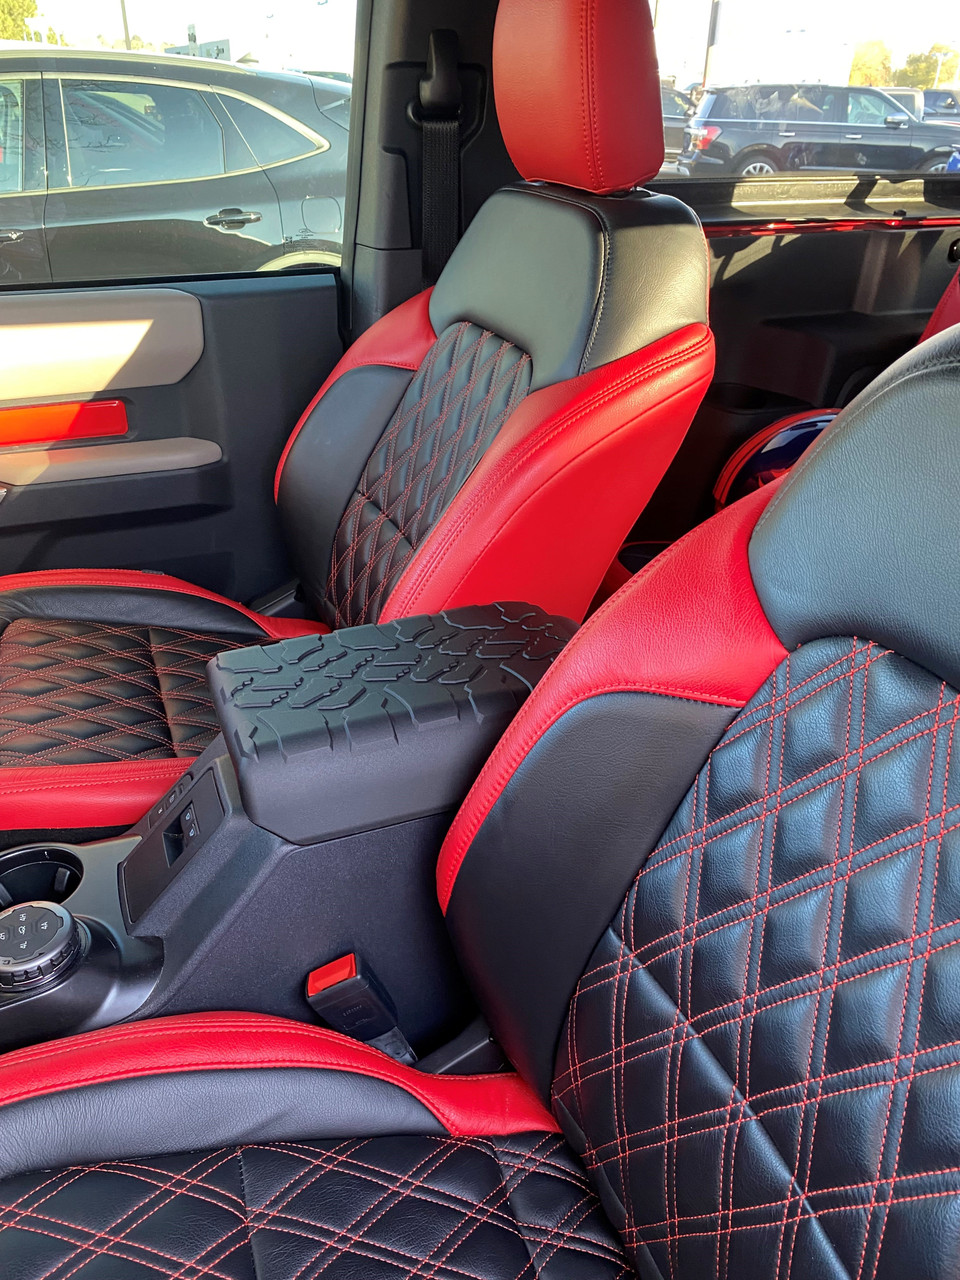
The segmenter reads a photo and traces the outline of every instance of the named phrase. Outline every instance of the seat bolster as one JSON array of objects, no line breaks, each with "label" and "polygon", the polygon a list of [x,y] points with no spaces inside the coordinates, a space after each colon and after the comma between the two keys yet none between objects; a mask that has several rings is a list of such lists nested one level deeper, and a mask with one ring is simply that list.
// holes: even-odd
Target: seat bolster
[{"label": "seat bolster", "polygon": [[[674,457],[713,373],[713,339],[707,326],[691,325],[632,355],[572,380],[531,393],[508,419],[485,454],[418,549],[380,610],[380,621],[495,599],[533,600],[548,611],[581,620],[597,590],[602,575]],[[531,555],[547,528],[551,529],[551,555]]]},{"label": "seat bolster", "polygon": [[960,324],[960,270],[959,268],[941,298],[926,327],[921,337],[921,342],[938,335],[954,325]]},{"label": "seat bolster", "polygon": [[223,1013],[186,1015],[121,1026],[6,1054],[0,1061],[0,1178],[43,1168],[246,1143],[399,1134],[490,1136],[535,1131],[558,1132],[554,1119],[518,1076],[507,1074],[467,1077],[425,1075],[338,1033],[266,1015]]},{"label": "seat bolster", "polygon": [[104,621],[249,636],[252,644],[265,638],[280,639],[295,635],[325,633],[330,629],[323,624],[302,619],[276,618],[256,613],[240,603],[170,575],[129,570],[67,569],[0,576],[0,628],[21,617]]}]

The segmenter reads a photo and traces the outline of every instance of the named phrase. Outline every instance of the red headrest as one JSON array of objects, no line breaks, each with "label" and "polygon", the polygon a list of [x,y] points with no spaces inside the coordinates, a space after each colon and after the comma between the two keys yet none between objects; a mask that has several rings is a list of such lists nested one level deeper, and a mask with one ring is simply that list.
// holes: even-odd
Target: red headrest
[{"label": "red headrest", "polygon": [[600,194],[628,189],[652,178],[663,164],[664,150],[659,75],[650,13],[646,0],[500,0],[495,30],[493,64],[497,112],[505,144],[518,171],[526,180],[544,180]]}]

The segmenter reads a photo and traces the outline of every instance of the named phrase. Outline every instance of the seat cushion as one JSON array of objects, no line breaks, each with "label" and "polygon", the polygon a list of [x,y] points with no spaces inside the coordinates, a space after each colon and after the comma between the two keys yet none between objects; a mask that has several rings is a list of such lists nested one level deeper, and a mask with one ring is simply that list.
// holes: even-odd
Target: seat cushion
[{"label": "seat cushion", "polygon": [[329,1030],[264,1015],[223,1013],[145,1020],[0,1055],[0,1273],[4,1280],[201,1280],[282,1280],[347,1277],[370,1280],[418,1276],[423,1280],[612,1280],[632,1274],[578,1162],[557,1131],[556,1122],[523,1081],[511,1072],[479,1076],[430,1075]]},{"label": "seat cushion", "polygon": [[265,1143],[127,1162],[107,1162],[14,1178],[0,1185],[0,1273],[8,1280],[71,1276],[71,1280],[156,1280],[160,1277],[279,1280],[323,1275],[328,1280],[395,1280],[416,1275],[434,1280],[579,1280],[615,1280],[632,1274],[573,1154],[556,1134],[533,1133],[502,1137],[450,1138],[402,1135],[325,1142]]},{"label": "seat cushion", "polygon": [[166,575],[120,571],[54,571],[0,578],[0,832],[67,831],[124,826],[136,821],[214,739],[220,729],[206,682],[205,664],[220,651],[286,636],[327,630],[318,623],[263,617],[237,603]]},{"label": "seat cushion", "polygon": [[176,628],[71,620],[26,618],[11,623],[0,635],[0,767],[113,763],[123,761],[196,757],[216,737],[218,723],[205,677],[205,664],[219,652],[245,643],[234,636],[219,636]]}]

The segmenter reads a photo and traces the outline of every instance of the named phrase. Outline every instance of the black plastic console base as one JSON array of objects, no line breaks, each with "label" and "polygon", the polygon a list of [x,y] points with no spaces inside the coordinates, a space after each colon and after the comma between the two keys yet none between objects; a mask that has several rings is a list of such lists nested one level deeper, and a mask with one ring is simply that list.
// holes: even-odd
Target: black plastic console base
[{"label": "black plastic console base", "polygon": [[307,844],[424,816],[458,806],[517,710],[572,635],[576,625],[529,605],[499,604],[352,628],[319,637],[302,637],[221,654],[209,665],[209,678],[227,746],[235,766],[245,811],[255,823],[291,842]]}]

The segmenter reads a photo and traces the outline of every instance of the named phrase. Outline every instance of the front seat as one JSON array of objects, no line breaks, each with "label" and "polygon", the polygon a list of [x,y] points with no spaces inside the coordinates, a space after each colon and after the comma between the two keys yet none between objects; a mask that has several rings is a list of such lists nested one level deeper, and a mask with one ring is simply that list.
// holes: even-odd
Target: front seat
[{"label": "front seat", "polygon": [[585,624],[514,720],[454,822],[438,863],[438,894],[463,967],[518,1075],[431,1077],[337,1034],[262,1015],[204,1014],[134,1024],[12,1053],[0,1060],[0,1269],[6,1280],[313,1279],[669,1280],[907,1280],[956,1278],[960,1248],[960,577],[955,495],[960,484],[960,327],[908,355],[847,408],[795,472],[720,513],[657,559]]},{"label": "front seat", "polygon": [[151,573],[68,570],[0,578],[0,830],[7,845],[37,831],[123,828],[139,818],[216,735],[217,726],[203,675],[207,659],[230,646],[503,599],[527,600],[557,614],[582,618],[610,560],[674,456],[711,377],[714,347],[707,321],[708,264],[704,237],[694,213],[674,198],[630,189],[657,174],[663,159],[660,92],[650,16],[643,0],[501,0],[494,47],[496,100],[503,136],[524,182],[498,191],[479,211],[433,290],[414,297],[369,329],[348,351],[303,416],[281,458],[275,490],[288,546],[314,621],[267,618],[179,580]]}]

